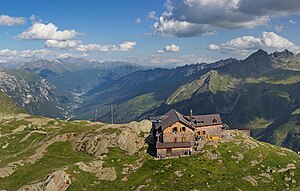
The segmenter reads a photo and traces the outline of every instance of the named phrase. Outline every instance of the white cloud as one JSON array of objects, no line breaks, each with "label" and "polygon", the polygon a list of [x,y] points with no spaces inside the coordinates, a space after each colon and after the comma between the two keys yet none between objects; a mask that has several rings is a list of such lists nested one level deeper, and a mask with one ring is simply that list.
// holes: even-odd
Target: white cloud
[{"label": "white cloud", "polygon": [[76,40],[70,40],[62,41],[52,40],[48,40],[45,42],[45,46],[48,47],[50,47],[64,49],[69,49],[77,47],[81,42],[82,41]]},{"label": "white cloud", "polygon": [[119,43],[117,50],[115,51],[128,51],[132,49],[133,49],[136,44],[136,42],[124,42],[120,44]]},{"label": "white cloud", "polygon": [[163,48],[163,49],[158,51],[158,53],[164,53],[175,52],[179,52],[180,51],[180,47],[174,44],[170,44],[172,45],[168,45]]},{"label": "white cloud", "polygon": [[0,63],[4,63],[8,62],[8,61],[4,59],[0,59]]},{"label": "white cloud", "polygon": [[22,17],[13,17],[6,15],[0,15],[0,26],[9,26],[20,25],[24,25],[26,23],[26,19]]},{"label": "white cloud", "polygon": [[279,33],[283,31],[284,29],[284,25],[280,24],[281,25],[276,25],[274,29],[275,29],[275,31]]},{"label": "white cloud", "polygon": [[299,50],[299,46],[297,46],[293,43],[291,42],[287,39],[280,36],[273,32],[263,32],[263,33],[260,38],[264,45],[268,48],[273,48],[277,50],[281,50],[288,49],[292,51],[298,52]]},{"label": "white cloud", "polygon": [[66,53],[61,53],[63,54],[59,54],[58,57],[58,58],[62,59],[66,58],[75,57],[74,54]]},{"label": "white cloud", "polygon": [[216,60],[214,60],[208,57],[204,56],[197,56],[192,54],[188,55],[182,55],[177,57],[167,58],[163,56],[157,54],[143,61],[140,62],[142,63],[146,63],[147,61],[150,65],[164,67],[167,65],[178,66],[186,65],[187,64],[206,63],[210,63]]},{"label": "white cloud", "polygon": [[110,47],[109,46],[109,45],[92,44],[91,44],[86,44],[88,45],[79,45],[77,48],[78,51],[82,52],[95,51],[104,52],[108,52]]},{"label": "white cloud", "polygon": [[220,47],[218,45],[214,44],[210,44],[208,47],[209,50],[220,50]]},{"label": "white cloud", "polygon": [[219,45],[214,45],[219,47],[219,49],[215,49],[211,48],[210,50],[220,50],[221,52],[228,53],[244,54],[249,53],[249,51],[261,48],[264,49],[266,48],[274,50],[281,51],[285,49],[296,52],[297,54],[300,50],[300,47],[291,42],[287,39],[273,32],[263,32],[259,37],[249,36],[245,36],[236,38],[229,41],[223,44]]},{"label": "white cloud", "polygon": [[255,27],[269,24],[270,19],[295,14],[300,14],[300,1],[292,0],[285,1],[279,0],[175,0],[177,1],[167,0],[166,5],[167,9],[161,16],[159,20],[153,26],[154,30],[159,33],[166,36],[176,36],[180,37],[191,36],[200,36],[204,34],[210,33],[221,28],[231,29],[248,28],[253,28]]},{"label": "white cloud", "polygon": [[152,11],[148,13],[148,18],[155,20],[158,20],[158,16],[157,18],[156,13],[155,11]]},{"label": "white cloud", "polygon": [[233,53],[244,54],[248,52],[250,50],[256,49],[263,48],[263,43],[262,43],[260,38],[258,38],[251,36],[242,36],[244,37],[239,37],[231,40],[220,46],[222,51],[230,53],[231,52]]},{"label": "white cloud", "polygon": [[0,58],[16,59],[21,58],[42,58],[47,56],[53,52],[50,51],[45,49],[35,50],[23,50],[19,51],[17,50],[4,49],[0,50]]},{"label": "white cloud", "polygon": [[63,54],[59,54],[57,57],[60,59],[71,58],[81,58],[86,57],[89,55],[85,53],[81,54],[77,55],[79,54],[62,53]]},{"label": "white cloud", "polygon": [[140,24],[142,22],[141,19],[142,18],[137,17],[135,21],[135,23]]},{"label": "white cloud", "polygon": [[58,41],[70,40],[74,39],[77,35],[81,35],[81,33],[79,33],[74,30],[64,30],[62,31],[58,30],[58,27],[51,23],[47,24],[41,23],[33,23],[31,27],[19,35],[19,38],[23,39],[32,40],[60,40]]},{"label": "white cloud", "polygon": [[161,34],[163,36],[168,36],[166,37],[174,36],[181,37],[196,36],[200,36],[213,34],[215,30],[215,28],[210,25],[204,24],[195,24],[184,21],[178,21],[173,19],[171,20],[165,19],[164,17],[160,17],[159,21],[154,23],[152,27],[156,32]]},{"label": "white cloud", "polygon": [[296,24],[296,21],[295,21],[291,19],[289,21],[290,24]]},{"label": "white cloud", "polygon": [[136,42],[124,42],[118,45],[110,45],[92,44],[80,45],[75,49],[81,52],[88,52],[92,51],[101,52],[117,52],[128,51],[132,49],[133,49],[136,44]]},{"label": "white cloud", "polygon": [[30,20],[32,24],[37,23],[42,23],[42,18],[41,20],[38,16],[34,15],[31,15],[29,19]]}]

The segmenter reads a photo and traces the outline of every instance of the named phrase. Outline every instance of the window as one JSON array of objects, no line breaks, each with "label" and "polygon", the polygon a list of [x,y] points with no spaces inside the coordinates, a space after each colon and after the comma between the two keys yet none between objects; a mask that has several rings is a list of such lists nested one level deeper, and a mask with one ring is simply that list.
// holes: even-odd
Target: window
[{"label": "window", "polygon": [[172,133],[177,133],[178,129],[177,127],[174,127],[172,131],[174,132]]},{"label": "window", "polygon": [[185,142],[186,141],[185,137],[182,137],[182,142]]},{"label": "window", "polygon": [[174,138],[174,143],[178,142],[177,141],[177,138]]},{"label": "window", "polygon": [[202,135],[206,135],[206,131],[202,131]]},{"label": "window", "polygon": [[186,127],[182,127],[182,131],[185,132],[186,131]]},{"label": "window", "polygon": [[217,123],[217,120],[215,119],[214,118],[212,122],[214,123]]},{"label": "window", "polygon": [[200,131],[197,131],[197,135],[200,135]]},{"label": "window", "polygon": [[163,135],[159,136],[159,142],[163,142],[163,136],[161,136]]}]

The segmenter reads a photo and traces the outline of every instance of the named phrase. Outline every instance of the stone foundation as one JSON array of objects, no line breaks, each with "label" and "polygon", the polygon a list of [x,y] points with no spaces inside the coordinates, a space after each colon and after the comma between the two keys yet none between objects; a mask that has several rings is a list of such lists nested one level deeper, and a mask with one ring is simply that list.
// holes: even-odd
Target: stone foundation
[{"label": "stone foundation", "polygon": [[157,157],[161,158],[162,157],[176,156],[185,155],[189,155],[190,153],[190,148],[172,148],[168,149],[157,149]]}]

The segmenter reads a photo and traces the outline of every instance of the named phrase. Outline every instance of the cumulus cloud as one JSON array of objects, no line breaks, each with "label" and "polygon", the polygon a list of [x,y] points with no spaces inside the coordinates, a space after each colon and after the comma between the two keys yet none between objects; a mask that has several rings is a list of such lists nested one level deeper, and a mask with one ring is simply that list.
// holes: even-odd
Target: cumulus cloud
[{"label": "cumulus cloud", "polygon": [[203,24],[195,24],[184,21],[178,21],[173,19],[169,20],[163,17],[160,17],[159,22],[154,23],[152,27],[156,32],[162,34],[160,35],[169,37],[173,36],[182,37],[196,36],[200,36],[212,34],[215,30],[211,25]]},{"label": "cumulus cloud", "polygon": [[148,13],[148,18],[155,20],[158,20],[158,16],[157,18],[156,13],[155,11],[152,11]]},{"label": "cumulus cloud", "polygon": [[133,49],[136,44],[136,42],[124,42],[118,45],[110,45],[92,44],[80,45],[75,49],[81,52],[89,52],[93,51],[100,52],[117,52],[128,51],[132,49]]},{"label": "cumulus cloud", "polygon": [[[252,28],[268,24],[271,18],[281,17],[293,14],[300,14],[300,1],[290,0],[283,1],[281,0],[167,0],[166,6],[167,10],[162,14],[157,22],[153,26],[154,30],[162,35],[183,37],[186,36],[198,36],[212,32],[220,28],[232,29],[245,28]],[[182,31],[184,27],[184,34]]]},{"label": "cumulus cloud", "polygon": [[82,41],[76,40],[68,40],[64,41],[52,40],[48,40],[45,42],[45,46],[48,47],[50,47],[62,49],[69,49],[77,47],[81,42]]},{"label": "cumulus cloud", "polygon": [[[221,52],[228,53],[245,54],[252,50],[259,49],[259,48],[266,49],[264,48],[273,49],[279,51],[286,49],[293,51],[297,53],[300,51],[300,47],[291,42],[287,39],[273,32],[263,32],[259,37],[249,36],[238,37],[220,45],[210,44],[208,48],[208,49],[213,50],[220,50]],[[220,47],[216,49],[212,47]]]},{"label": "cumulus cloud", "polygon": [[20,39],[33,40],[57,40],[59,41],[70,40],[74,39],[77,35],[81,35],[82,34],[74,30],[65,30],[61,31],[57,29],[59,28],[52,23],[50,23],[46,24],[37,22],[38,23],[33,23],[31,27],[25,31],[20,34],[19,37]]},{"label": "cumulus cloud", "polygon": [[175,52],[179,52],[180,51],[180,47],[174,44],[170,44],[172,45],[168,45],[163,48],[163,49],[158,51],[158,53],[164,53]]},{"label": "cumulus cloud", "polygon": [[42,58],[47,56],[53,52],[50,51],[45,49],[35,50],[23,50],[19,51],[17,50],[4,49],[0,50],[0,58],[16,59],[19,58]]},{"label": "cumulus cloud", "polygon": [[20,25],[24,25],[26,23],[26,19],[22,17],[13,17],[6,15],[0,15],[0,26],[9,26]]},{"label": "cumulus cloud", "polygon": [[128,51],[132,49],[136,44],[136,42],[124,42],[120,44],[117,46],[116,52],[117,51]]}]

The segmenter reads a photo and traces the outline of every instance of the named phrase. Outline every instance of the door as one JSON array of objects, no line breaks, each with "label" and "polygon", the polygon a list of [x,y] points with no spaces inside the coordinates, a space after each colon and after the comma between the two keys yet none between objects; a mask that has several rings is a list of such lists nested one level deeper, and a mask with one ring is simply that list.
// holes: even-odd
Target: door
[{"label": "door", "polygon": [[170,148],[168,148],[166,154],[167,156],[171,156],[172,154],[172,149]]}]

